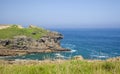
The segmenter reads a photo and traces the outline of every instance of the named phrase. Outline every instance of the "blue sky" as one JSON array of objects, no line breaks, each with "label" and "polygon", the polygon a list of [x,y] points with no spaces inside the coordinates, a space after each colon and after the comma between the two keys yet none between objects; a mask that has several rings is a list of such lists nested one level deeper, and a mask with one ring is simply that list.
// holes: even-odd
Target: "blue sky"
[{"label": "blue sky", "polygon": [[38,25],[47,28],[120,28],[120,0],[0,0],[0,24],[21,24],[25,25],[32,24]]}]

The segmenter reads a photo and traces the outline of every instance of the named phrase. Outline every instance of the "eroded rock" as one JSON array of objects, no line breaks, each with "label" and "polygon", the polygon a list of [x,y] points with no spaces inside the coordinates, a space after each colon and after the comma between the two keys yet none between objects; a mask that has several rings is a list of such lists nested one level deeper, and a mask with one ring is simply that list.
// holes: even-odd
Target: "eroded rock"
[{"label": "eroded rock", "polygon": [[[43,52],[48,52],[49,50],[49,52],[64,51],[71,51],[68,49],[62,48],[60,45],[60,40],[63,39],[63,35],[57,32],[49,32],[48,34],[44,36],[39,39],[34,39],[30,37],[24,36],[16,36],[12,39],[6,39],[2,40],[1,38],[0,43],[1,50],[3,48],[4,48],[12,50],[26,50],[32,50],[32,52],[38,52],[35,50],[46,50]],[[11,52],[10,51],[5,51],[3,52],[6,52],[6,53],[6,55],[10,55],[13,55],[11,54],[10,53]],[[16,55],[16,51],[15,52],[13,51],[12,52],[13,53],[14,52],[14,53],[13,56],[15,54]],[[5,55],[5,54],[2,54],[1,52],[1,55]],[[7,52],[9,52],[9,53],[10,54],[8,54],[7,53]],[[43,51],[38,51],[41,52]],[[30,51],[26,51],[28,52]],[[34,50],[36,51],[33,51]]]}]

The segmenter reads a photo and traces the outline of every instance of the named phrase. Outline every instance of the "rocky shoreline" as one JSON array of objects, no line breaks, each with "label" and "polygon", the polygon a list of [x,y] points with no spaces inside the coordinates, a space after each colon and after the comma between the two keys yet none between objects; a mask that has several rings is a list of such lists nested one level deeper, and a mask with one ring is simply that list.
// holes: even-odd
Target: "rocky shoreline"
[{"label": "rocky shoreline", "polygon": [[[34,39],[34,38],[23,35],[18,36],[14,36],[14,38],[8,39],[0,39],[0,56],[14,56],[27,54],[34,53],[39,53],[54,52],[69,51],[70,51],[70,49],[62,48],[60,45],[60,40],[63,39],[63,35],[57,32],[48,31],[47,29],[47,34],[43,36],[38,39]],[[36,31],[34,31],[30,33],[33,35],[33,36],[41,33],[38,31],[38,32]],[[32,26],[28,26],[31,28],[36,28],[38,27]]]},{"label": "rocky shoreline", "polygon": [[0,56],[19,56],[27,54],[36,53],[42,53],[55,52],[59,52],[70,51],[70,49],[61,49],[53,50],[49,49],[41,50],[37,49],[33,50],[35,49],[27,50],[17,50],[13,49],[15,50],[5,49],[0,49]]},{"label": "rocky shoreline", "polygon": [[80,56],[76,56],[71,59],[67,60],[63,59],[58,59],[52,60],[48,59],[42,60],[30,60],[24,59],[20,60],[22,59],[10,60],[3,60],[5,59],[1,60],[0,59],[0,64],[4,64],[8,65],[13,64],[18,64],[23,65],[21,64],[25,65],[26,63],[26,65],[33,64],[31,65],[36,64],[49,63],[55,63],[53,64],[57,63],[61,63],[69,61],[77,61],[90,62],[94,62],[92,63],[97,62],[120,62],[120,57],[108,58],[110,59],[102,60],[91,60],[87,59],[87,60],[83,58],[83,57],[79,55]]}]

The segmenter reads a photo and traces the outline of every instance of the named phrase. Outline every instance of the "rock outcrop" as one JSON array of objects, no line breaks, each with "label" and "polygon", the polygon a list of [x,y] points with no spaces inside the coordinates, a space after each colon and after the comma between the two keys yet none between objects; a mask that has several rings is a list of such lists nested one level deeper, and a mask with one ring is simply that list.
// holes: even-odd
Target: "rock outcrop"
[{"label": "rock outcrop", "polygon": [[[48,31],[47,35],[45,35],[39,38],[40,39],[36,39],[26,36],[22,35],[18,36],[13,37],[15,38],[9,39],[0,39],[0,50],[2,49],[3,52],[3,48],[4,49],[10,49],[6,51],[6,52],[9,51],[9,54],[8,54],[7,53],[3,55],[7,55],[9,55],[11,51],[13,54],[13,51],[16,56],[16,49],[17,51],[17,55],[19,51],[20,53],[22,49],[23,54],[24,53],[28,53],[37,52],[35,53],[40,52],[49,52],[64,51],[71,51],[68,49],[62,48],[60,45],[60,40],[63,39],[63,35],[57,32],[54,32]],[[2,55],[4,54],[1,52],[0,55]],[[36,34],[35,32],[31,34]],[[12,53],[11,55],[13,55]],[[4,51],[5,52],[5,50]]]},{"label": "rock outcrop", "polygon": [[84,58],[80,55],[76,56],[74,56],[73,59],[76,60],[84,60]]},{"label": "rock outcrop", "polygon": [[38,49],[42,50],[45,49],[55,49],[53,50],[61,49],[60,43],[60,39],[64,38],[63,37],[62,34],[55,32],[50,32],[45,36],[44,36],[39,39],[34,39],[30,37],[24,36],[16,36],[12,39],[8,39],[0,40],[0,44],[2,48],[3,47],[6,48],[4,47],[11,49],[16,49],[23,50]]}]

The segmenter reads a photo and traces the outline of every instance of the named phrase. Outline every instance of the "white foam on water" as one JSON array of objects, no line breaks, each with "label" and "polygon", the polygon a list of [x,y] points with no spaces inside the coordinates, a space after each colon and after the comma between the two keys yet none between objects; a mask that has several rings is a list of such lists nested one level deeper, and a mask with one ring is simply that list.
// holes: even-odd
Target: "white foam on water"
[{"label": "white foam on water", "polygon": [[91,57],[100,58],[108,58],[108,56],[104,55],[91,55]]},{"label": "white foam on water", "polygon": [[62,55],[59,53],[54,54],[57,56]]},{"label": "white foam on water", "polygon": [[77,45],[71,44],[65,43],[67,44],[61,44],[66,47],[65,48],[71,49],[70,53],[76,52],[78,50],[74,50],[76,46]]},{"label": "white foam on water", "polygon": [[78,51],[76,50],[72,50],[69,52],[73,52],[71,53]]},{"label": "white foam on water", "polygon": [[65,57],[61,55],[59,56],[55,56],[58,57],[64,58]]},{"label": "white foam on water", "polygon": [[55,54],[56,58],[64,58],[66,56],[64,56],[59,53],[57,53]]},{"label": "white foam on water", "polygon": [[22,58],[25,58],[25,56],[22,56]]},{"label": "white foam on water", "polygon": [[67,44],[60,44],[66,48],[71,49],[73,49],[77,46],[73,44],[69,44],[65,43]]},{"label": "white foam on water", "polygon": [[108,56],[98,56],[98,58],[108,58]]}]

